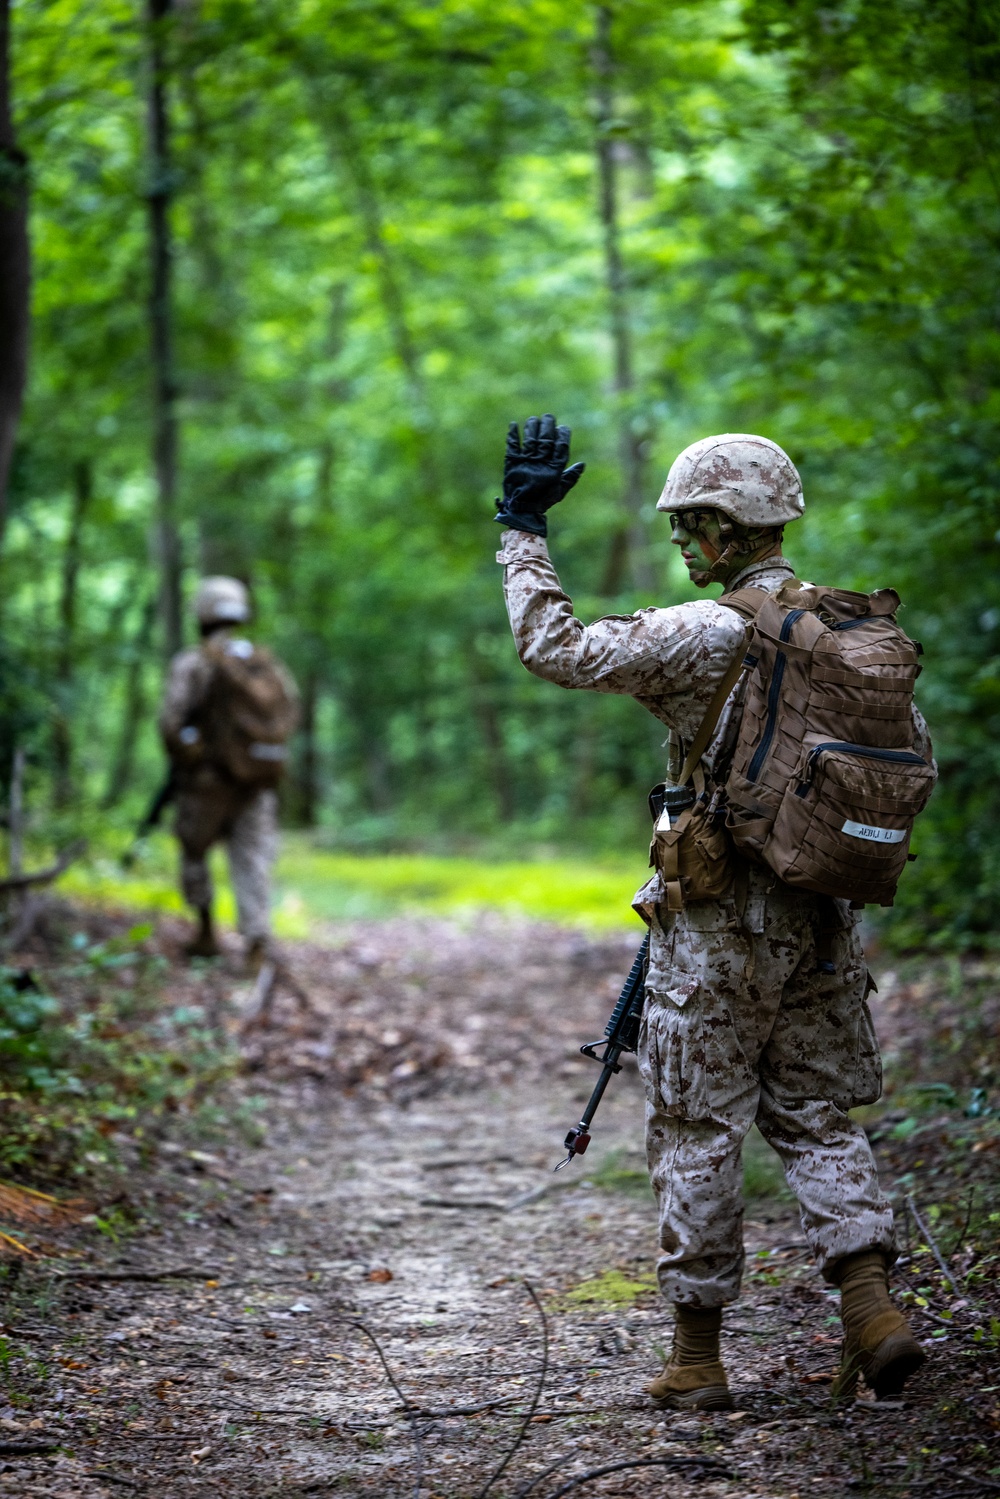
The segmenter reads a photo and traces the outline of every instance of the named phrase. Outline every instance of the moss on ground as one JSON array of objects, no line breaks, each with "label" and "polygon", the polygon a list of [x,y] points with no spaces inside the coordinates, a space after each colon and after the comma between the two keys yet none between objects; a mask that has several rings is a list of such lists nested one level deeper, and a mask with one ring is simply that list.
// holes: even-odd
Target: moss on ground
[{"label": "moss on ground", "polygon": [[622,1308],[634,1305],[641,1298],[657,1292],[657,1283],[654,1273],[636,1278],[618,1267],[605,1271],[597,1277],[583,1281],[565,1293],[561,1299],[566,1306],[573,1306],[594,1304]]}]

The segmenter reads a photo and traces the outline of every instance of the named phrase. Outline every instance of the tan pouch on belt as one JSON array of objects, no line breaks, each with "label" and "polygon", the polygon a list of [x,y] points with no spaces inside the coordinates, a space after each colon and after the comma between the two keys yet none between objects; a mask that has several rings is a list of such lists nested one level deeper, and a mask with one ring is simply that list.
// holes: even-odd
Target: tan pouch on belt
[{"label": "tan pouch on belt", "polygon": [[[731,887],[733,876],[733,858],[730,840],[718,811],[722,789],[710,790],[700,760],[715,730],[724,706],[743,671],[746,639],[718,686],[688,752],[677,785],[682,786],[692,782],[696,800],[671,822],[664,811],[656,818],[649,862],[659,870],[665,885],[667,910],[680,911],[688,901],[723,898]],[[653,800],[662,787],[656,787],[650,795]]]}]

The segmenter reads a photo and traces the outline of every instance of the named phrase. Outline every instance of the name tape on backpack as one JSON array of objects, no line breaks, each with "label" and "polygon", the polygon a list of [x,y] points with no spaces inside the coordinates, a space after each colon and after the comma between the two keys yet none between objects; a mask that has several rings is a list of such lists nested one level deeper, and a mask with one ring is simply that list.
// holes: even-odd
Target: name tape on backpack
[{"label": "name tape on backpack", "polygon": [[251,758],[260,761],[284,762],[288,756],[288,750],[285,745],[264,743],[265,742],[252,742],[247,749]]},{"label": "name tape on backpack", "polygon": [[901,842],[907,837],[907,829],[892,829],[863,824],[852,820],[845,820],[841,831],[851,836],[869,841],[893,844]]}]

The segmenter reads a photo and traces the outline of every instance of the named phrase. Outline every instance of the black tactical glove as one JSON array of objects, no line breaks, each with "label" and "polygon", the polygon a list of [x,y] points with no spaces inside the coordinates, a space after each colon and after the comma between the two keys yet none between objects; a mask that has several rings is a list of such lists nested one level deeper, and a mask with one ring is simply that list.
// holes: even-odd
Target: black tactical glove
[{"label": "black tactical glove", "polygon": [[540,418],[532,417],[525,422],[523,448],[516,421],[510,424],[506,445],[502,499],[494,520],[508,527],[544,537],[548,533],[544,512],[563,499],[585,470],[585,464],[581,462],[567,468],[571,434],[569,427],[557,426],[554,415],[546,414]]}]

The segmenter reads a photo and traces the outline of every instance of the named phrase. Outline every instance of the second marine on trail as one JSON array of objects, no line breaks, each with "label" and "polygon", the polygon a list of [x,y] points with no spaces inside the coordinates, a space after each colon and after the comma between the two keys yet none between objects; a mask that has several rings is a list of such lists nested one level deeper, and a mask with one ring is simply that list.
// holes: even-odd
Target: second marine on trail
[{"label": "second marine on trail", "polygon": [[236,632],[251,619],[248,591],[236,578],[217,576],[202,579],[193,603],[202,643],[177,654],[171,661],[159,726],[171,763],[176,815],[174,830],[180,845],[182,891],[198,918],[198,929],[187,949],[189,956],[210,958],[219,952],[212,911],[213,891],[207,856],[215,842],[226,842],[241,936],[245,939],[248,968],[255,971],[266,956],[270,935],[271,870],[277,851],[277,787],[287,760],[287,743],[298,721],[296,686],[286,668],[270,652]]},{"label": "second marine on trail", "polygon": [[[638,1059],[646,1090],[646,1145],[659,1222],[658,1285],[675,1312],[673,1351],[648,1392],[658,1404],[690,1409],[726,1409],[732,1404],[720,1351],[721,1310],[738,1298],[744,1265],[741,1144],[754,1122],[781,1159],[813,1255],[827,1282],[840,1288],[844,1343],[835,1396],[853,1396],[861,1374],[878,1397],[896,1394],[926,1356],[888,1293],[888,1270],[896,1257],[894,1223],[867,1137],[847,1111],[880,1097],[882,1067],[867,998],[871,988],[851,900],[830,895],[857,875],[861,899],[887,902],[905,859],[912,816],[929,796],[935,773],[925,724],[911,703],[918,650],[895,625],[896,594],[857,595],[800,584],[782,553],[783,527],[801,516],[805,504],[797,469],[778,444],[754,434],[724,434],[693,443],[674,462],[659,501],[695,585],[722,584],[723,596],[581,623],[548,557],[546,512],[576,484],[584,465],[567,468],[570,432],[545,415],[508,434],[503,497],[496,519],[506,527],[500,552],[508,614],[520,659],[531,672],[560,686],[631,695],[670,729],[668,788],[678,807],[691,807],[694,784],[701,818],[678,867],[677,838],[692,810],[676,818],[659,803],[657,872],[635,900],[651,931]],[[854,729],[800,739],[812,710]],[[734,785],[743,797],[728,801],[728,832],[718,820]],[[799,759],[787,748],[797,732]]]}]

